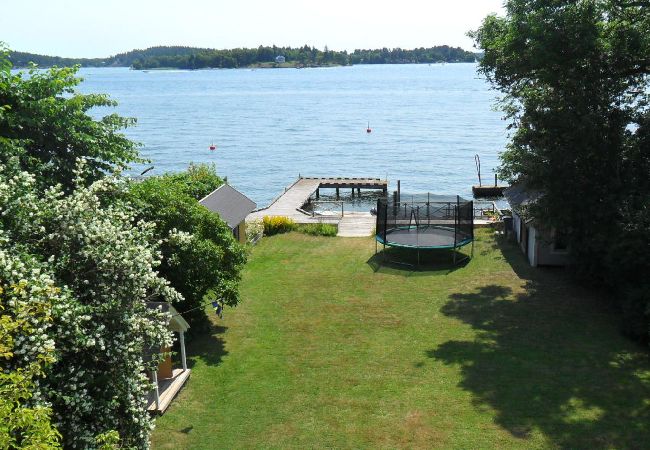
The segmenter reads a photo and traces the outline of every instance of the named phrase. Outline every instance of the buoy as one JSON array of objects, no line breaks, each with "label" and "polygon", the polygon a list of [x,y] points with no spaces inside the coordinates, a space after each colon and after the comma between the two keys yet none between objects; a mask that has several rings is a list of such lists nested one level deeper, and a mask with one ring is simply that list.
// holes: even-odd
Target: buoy
[{"label": "buoy", "polygon": [[367,127],[366,131],[367,133],[371,133],[372,131],[372,130],[369,125],[369,121]]},{"label": "buoy", "polygon": [[216,148],[216,144],[215,146],[213,142],[209,147],[209,149],[213,151],[216,150],[217,146]]}]

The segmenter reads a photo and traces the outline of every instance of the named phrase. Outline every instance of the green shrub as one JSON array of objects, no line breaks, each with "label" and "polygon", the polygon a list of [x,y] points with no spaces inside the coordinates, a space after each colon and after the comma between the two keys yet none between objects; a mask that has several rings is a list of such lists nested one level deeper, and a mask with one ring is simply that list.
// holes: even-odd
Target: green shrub
[{"label": "green shrub", "polygon": [[336,226],[331,224],[321,223],[313,223],[299,226],[297,230],[308,235],[319,236],[336,236],[338,231]]},{"label": "green shrub", "polygon": [[177,305],[178,311],[193,311],[184,318],[190,322],[192,334],[206,330],[210,322],[201,305],[217,299],[230,306],[235,306],[239,301],[238,284],[241,270],[246,261],[245,249],[236,241],[230,228],[220,217],[203,206],[197,201],[221,185],[223,181],[217,174],[213,166],[201,165],[191,165],[187,171],[150,177],[145,180],[130,185],[129,199],[134,207],[138,218],[155,224],[155,237],[162,242],[160,248],[163,258],[158,272],[184,297]]},{"label": "green shrub", "polygon": [[294,221],[288,217],[282,216],[265,216],[263,219],[264,231],[264,235],[271,236],[279,233],[283,233],[291,231],[296,229],[296,225]]}]

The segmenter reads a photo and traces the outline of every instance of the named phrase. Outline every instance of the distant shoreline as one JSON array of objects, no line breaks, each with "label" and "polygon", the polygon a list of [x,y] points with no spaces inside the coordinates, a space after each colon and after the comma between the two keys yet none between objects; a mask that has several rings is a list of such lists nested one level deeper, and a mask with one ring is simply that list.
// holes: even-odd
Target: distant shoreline
[{"label": "distant shoreline", "polygon": [[[257,69],[286,69],[290,68],[299,69],[322,68],[365,66],[406,65],[429,65],[462,64],[475,64],[476,61],[456,61],[452,62],[441,62],[429,63],[423,62],[419,63],[405,62],[376,64],[378,63],[363,63],[343,65],[339,64],[315,65],[303,65],[292,63],[276,64],[278,63],[259,63],[247,66],[237,67],[207,67],[192,69],[173,67],[139,68],[135,68],[127,66],[114,65],[108,66],[81,66],[82,69],[115,69],[120,68],[143,72],[156,71],[194,71],[217,70]],[[40,66],[39,64],[38,69],[48,69],[54,67],[66,67],[64,66]],[[16,70],[27,69],[29,66],[15,66],[11,69]]]},{"label": "distant shoreline", "polygon": [[296,63],[285,63],[281,64],[275,63],[259,63],[241,67],[224,68],[218,67],[207,67],[196,69],[183,69],[175,67],[167,67],[145,68],[136,69],[132,67],[121,66],[97,67],[83,67],[86,68],[128,68],[132,70],[143,72],[156,71],[192,71],[215,70],[259,69],[286,69],[290,68],[299,69],[322,68],[365,66],[396,65],[429,65],[462,64],[474,64],[474,62],[457,61],[459,62],[421,63],[392,63],[376,64],[366,63],[342,65],[343,64],[311,65],[304,65]]},{"label": "distant shoreline", "polygon": [[321,64],[306,64],[295,61],[291,61],[289,62],[280,63],[270,62],[265,62],[255,63],[241,68],[299,68],[297,69],[306,68],[334,67],[350,66],[351,64],[346,65],[333,63]]},{"label": "distant shoreline", "polygon": [[305,68],[348,66],[362,64],[424,64],[466,62],[473,62],[480,58],[480,54],[445,45],[407,50],[399,48],[358,49],[351,52],[330,50],[326,47],[322,50],[306,45],[302,47],[273,47],[242,48],[223,50],[188,47],[153,47],[143,50],[134,50],[104,58],[68,58],[13,51],[9,51],[9,59],[15,68],[28,68],[32,62],[41,68],[78,66],[85,67],[130,67],[137,70],[152,70],[169,69],[192,70],[208,68]]}]

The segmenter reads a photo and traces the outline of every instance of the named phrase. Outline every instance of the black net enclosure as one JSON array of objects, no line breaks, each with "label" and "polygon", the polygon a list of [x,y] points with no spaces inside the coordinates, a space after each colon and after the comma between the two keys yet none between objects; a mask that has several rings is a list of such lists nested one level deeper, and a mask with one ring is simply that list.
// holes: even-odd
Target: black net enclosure
[{"label": "black net enclosure", "polygon": [[431,194],[391,196],[378,199],[376,211],[376,241],[384,246],[422,250],[446,249],[455,250],[474,242],[474,210],[473,201],[463,199],[459,196],[451,197],[436,196]]}]

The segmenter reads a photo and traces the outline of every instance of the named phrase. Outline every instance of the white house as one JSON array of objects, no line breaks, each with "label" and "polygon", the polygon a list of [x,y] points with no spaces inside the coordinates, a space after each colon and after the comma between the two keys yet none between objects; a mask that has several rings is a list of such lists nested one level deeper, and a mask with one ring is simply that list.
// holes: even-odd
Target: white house
[{"label": "white house", "polygon": [[545,227],[526,212],[528,206],[535,202],[542,194],[527,190],[523,184],[519,184],[511,186],[503,192],[512,209],[513,227],[513,234],[532,267],[543,266],[565,266],[568,261],[568,246],[561,232],[553,228]]},{"label": "white house", "polygon": [[284,56],[280,55],[278,55],[277,57],[276,55],[275,61],[276,63],[281,64],[285,63],[286,60]]}]

